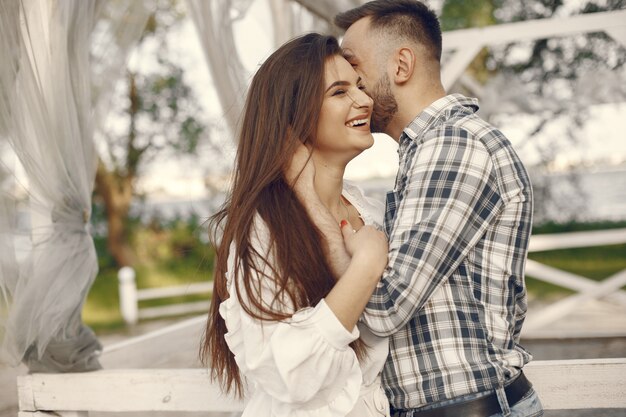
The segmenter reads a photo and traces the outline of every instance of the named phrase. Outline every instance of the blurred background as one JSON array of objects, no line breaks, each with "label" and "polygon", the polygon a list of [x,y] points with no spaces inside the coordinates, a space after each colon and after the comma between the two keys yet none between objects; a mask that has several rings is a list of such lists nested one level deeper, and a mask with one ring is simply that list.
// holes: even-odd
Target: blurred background
[{"label": "blurred background", "polygon": [[[231,2],[229,13],[237,16],[216,41],[232,38],[235,47],[218,57],[224,71],[239,71],[240,90],[216,86],[202,42],[183,2],[160,0],[138,45],[132,50],[125,76],[115,84],[115,102],[98,143],[101,161],[96,179],[92,225],[101,269],[90,292],[83,312],[85,321],[99,332],[123,327],[117,300],[117,269],[128,264],[136,269],[139,288],[209,280],[214,253],[207,244],[206,219],[219,205],[227,188],[235,151],[231,121],[236,122],[245,87],[256,67],[285,39],[310,30],[329,31],[328,22],[307,8],[306,2],[260,0]],[[602,31],[588,33],[509,43],[482,48],[450,91],[480,97],[481,115],[497,126],[511,139],[531,174],[535,191],[534,234],[626,227],[626,136],[623,124],[626,120],[625,46]],[[533,0],[456,1],[429,1],[438,14],[444,31],[625,9],[625,1]],[[531,253],[530,258],[598,281],[626,268],[626,245]],[[396,142],[383,135],[376,135],[376,145],[351,163],[346,176],[380,199],[391,188],[397,167]],[[532,301],[567,295],[572,291],[528,278]],[[113,219],[120,226],[113,231],[107,226]],[[146,301],[148,305],[173,300]],[[240,62],[235,67],[227,61]]]},{"label": "blurred background", "polygon": [[[98,270],[82,310],[82,319],[104,341],[118,340],[160,327],[206,309],[214,254],[208,242],[206,220],[219,207],[228,188],[236,147],[234,136],[247,85],[259,64],[278,46],[293,36],[310,31],[329,32],[341,37],[329,20],[337,12],[353,6],[360,1],[252,0],[197,1],[157,0],[149,2],[145,28],[130,49],[119,77],[107,84],[111,103],[93,135],[98,159],[89,224],[97,252]],[[579,23],[568,19],[626,9],[625,0],[426,0],[436,12],[450,43],[467,34],[466,40],[447,50],[442,60],[452,68],[458,51],[475,48],[470,33],[456,31],[550,19],[551,36],[535,38],[527,33],[535,27],[512,26],[501,35],[508,40],[480,45],[449,83],[448,90],[480,98],[480,115],[501,129],[514,145],[531,174],[535,195],[533,236],[595,231],[596,235],[564,235],[573,245],[547,243],[532,250],[528,258],[550,269],[529,268],[527,280],[531,310],[539,311],[578,293],[589,281],[577,287],[567,279],[573,276],[600,283],[626,269],[626,240],[622,237],[626,224],[626,37],[624,26],[614,32],[601,24],[580,34],[571,28]],[[554,359],[626,356],[626,311],[623,301],[555,312],[551,327],[540,327],[525,343],[537,359]],[[375,146],[351,163],[346,176],[361,185],[366,192],[381,199],[392,186],[398,163],[395,141],[377,133]],[[16,257],[26,257],[31,222],[27,213],[29,193],[27,175],[12,147],[0,142],[2,189],[19,203],[17,227],[25,232],[16,240]],[[147,297],[131,302],[137,310],[181,304],[196,305],[195,313],[183,308],[161,314],[121,313],[119,271],[124,266],[132,267],[137,290],[177,287],[183,290],[163,293],[165,298]],[[577,317],[581,309],[593,312],[590,318]],[[596,236],[593,245],[585,245],[586,236]],[[612,291],[622,298],[623,285]],[[545,276],[566,276],[563,281]],[[583,300],[594,303],[598,297]]]}]

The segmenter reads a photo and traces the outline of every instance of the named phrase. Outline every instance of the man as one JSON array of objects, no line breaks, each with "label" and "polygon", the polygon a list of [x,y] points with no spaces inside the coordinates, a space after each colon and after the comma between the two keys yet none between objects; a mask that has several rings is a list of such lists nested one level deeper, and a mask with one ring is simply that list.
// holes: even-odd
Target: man
[{"label": "man", "polygon": [[390,247],[389,264],[366,309],[363,320],[376,335],[390,335],[390,352],[383,375],[383,382],[395,416],[538,416],[543,414],[540,401],[521,370],[532,358],[519,344],[520,331],[527,310],[524,269],[532,218],[532,190],[526,170],[507,139],[502,133],[477,116],[477,101],[457,94],[447,96],[440,80],[441,33],[437,16],[422,3],[410,0],[377,0],[338,15],[334,22],[346,32],[342,44],[345,56],[360,76],[375,105],[371,123],[372,131],[384,132],[399,142],[400,164],[394,190],[388,194],[385,221]]}]

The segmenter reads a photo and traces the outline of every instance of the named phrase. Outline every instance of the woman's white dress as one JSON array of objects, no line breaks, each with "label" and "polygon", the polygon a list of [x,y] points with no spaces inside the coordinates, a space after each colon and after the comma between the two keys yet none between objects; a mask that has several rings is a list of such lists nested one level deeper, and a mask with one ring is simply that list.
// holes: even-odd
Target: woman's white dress
[{"label": "woman's white dress", "polygon": [[[388,340],[374,335],[361,324],[351,332],[346,330],[322,299],[316,306],[294,311],[288,302],[280,302],[281,310],[295,313],[290,319],[279,321],[261,321],[253,318],[244,311],[235,291],[233,277],[229,273],[228,280],[230,297],[220,305],[220,314],[225,320],[228,331],[225,338],[250,389],[243,417],[374,417],[389,416],[389,404],[380,383],[380,374],[388,353]],[[365,197],[358,187],[345,183],[343,194],[358,210],[365,224],[381,225],[384,208],[381,204]],[[252,243],[260,253],[270,257],[268,247],[268,230],[257,214]],[[352,349],[348,345],[360,336],[369,347],[367,356],[360,364]],[[271,279],[261,279],[262,300],[269,304],[274,298],[276,290]],[[235,259],[232,249],[229,261],[229,271],[233,270]],[[278,304],[274,301],[273,307],[277,308]]]}]

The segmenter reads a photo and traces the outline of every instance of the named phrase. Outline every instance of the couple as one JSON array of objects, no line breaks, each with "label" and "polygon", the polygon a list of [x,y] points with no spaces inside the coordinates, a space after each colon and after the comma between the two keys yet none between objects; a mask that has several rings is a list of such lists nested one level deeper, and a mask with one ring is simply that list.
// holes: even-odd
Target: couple
[{"label": "couple", "polygon": [[[505,136],[477,116],[477,101],[458,95],[446,95],[440,81],[441,32],[436,16],[422,3],[411,0],[377,0],[336,16],[336,24],[346,30],[341,49],[334,38],[315,34],[299,37],[282,46],[263,63],[251,82],[241,128],[233,187],[222,211],[212,218],[213,232],[218,235],[214,293],[202,355],[225,388],[241,393],[244,376],[254,390],[243,416],[361,417],[380,416],[541,416],[543,407],[521,369],[532,358],[518,343],[527,306],[523,272],[531,226],[532,190],[525,169]],[[385,132],[399,142],[400,167],[393,192],[388,193],[386,208],[341,179],[348,162],[373,144],[372,132]]]}]

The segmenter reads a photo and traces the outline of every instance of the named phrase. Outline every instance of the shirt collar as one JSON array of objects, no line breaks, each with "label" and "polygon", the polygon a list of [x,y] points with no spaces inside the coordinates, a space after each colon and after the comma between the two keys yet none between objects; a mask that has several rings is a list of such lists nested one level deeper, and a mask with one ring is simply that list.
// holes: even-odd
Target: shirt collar
[{"label": "shirt collar", "polygon": [[461,94],[451,94],[437,100],[427,107],[411,121],[408,126],[404,129],[399,141],[400,145],[408,139],[414,141],[436,121],[446,111],[454,107],[466,107],[472,113],[476,112],[479,108],[477,99],[473,98],[468,98]]}]

